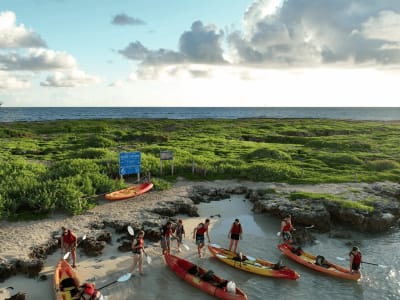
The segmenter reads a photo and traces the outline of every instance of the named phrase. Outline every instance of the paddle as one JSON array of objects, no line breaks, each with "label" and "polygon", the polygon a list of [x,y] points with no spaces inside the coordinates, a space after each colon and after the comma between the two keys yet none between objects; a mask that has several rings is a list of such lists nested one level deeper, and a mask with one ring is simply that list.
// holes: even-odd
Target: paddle
[{"label": "paddle", "polygon": [[99,288],[96,289],[99,290],[100,290],[105,288],[109,286],[118,282],[125,282],[131,278],[131,273],[127,273],[123,275],[116,280],[113,281]]},{"label": "paddle", "polygon": [[[65,253],[63,257],[64,260],[67,260],[68,258],[71,253],[71,251],[70,253],[69,251]],[[77,248],[81,242],[87,238],[86,234],[82,237],[81,241],[77,244]]]},{"label": "paddle", "polygon": [[[150,264],[152,263],[152,258],[149,256],[147,254],[143,248],[144,255],[145,253],[147,263]],[[134,229],[129,225],[127,228],[128,231],[131,236],[134,236]]]},{"label": "paddle", "polygon": [[[372,265],[381,267],[382,268],[387,268],[387,266],[375,263],[368,262],[364,261],[361,261],[361,263]],[[350,260],[342,257],[336,257],[336,259],[343,261],[348,261]]]}]

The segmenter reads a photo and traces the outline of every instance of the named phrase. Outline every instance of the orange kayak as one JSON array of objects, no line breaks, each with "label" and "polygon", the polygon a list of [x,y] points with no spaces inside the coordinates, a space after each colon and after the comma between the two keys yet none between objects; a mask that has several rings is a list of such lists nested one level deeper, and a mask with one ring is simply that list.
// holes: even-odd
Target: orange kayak
[{"label": "orange kayak", "polygon": [[225,300],[246,300],[247,296],[241,289],[237,288],[235,283],[223,279],[214,274],[211,270],[206,270],[191,262],[182,258],[167,253],[164,257],[167,264],[178,276],[191,285],[217,298]]},{"label": "orange kayak", "polygon": [[127,188],[109,193],[105,195],[105,199],[113,201],[116,200],[121,200],[131,198],[142,194],[148,191],[153,188],[153,184],[150,182],[146,182],[148,183],[143,183],[138,185],[134,185]]},{"label": "orange kayak", "polygon": [[241,260],[236,253],[227,249],[222,248],[215,244],[209,244],[208,248],[212,255],[219,260],[235,268],[239,269],[256,274],[268,277],[281,278],[295,280],[301,276],[297,272],[285,266],[281,266],[265,260],[253,258],[249,256],[242,254]]},{"label": "orange kayak", "polygon": [[54,286],[56,300],[71,300],[73,296],[80,292],[79,291],[80,282],[78,277],[75,271],[71,266],[66,260],[63,259],[59,261],[55,270],[53,286]]},{"label": "orange kayak", "polygon": [[287,256],[293,260],[307,267],[325,274],[333,276],[344,279],[353,280],[359,280],[361,277],[361,273],[352,273],[346,268],[327,261],[325,260],[323,264],[317,264],[317,257],[300,249],[297,249],[291,245],[285,244],[278,245],[279,250],[283,252]]}]

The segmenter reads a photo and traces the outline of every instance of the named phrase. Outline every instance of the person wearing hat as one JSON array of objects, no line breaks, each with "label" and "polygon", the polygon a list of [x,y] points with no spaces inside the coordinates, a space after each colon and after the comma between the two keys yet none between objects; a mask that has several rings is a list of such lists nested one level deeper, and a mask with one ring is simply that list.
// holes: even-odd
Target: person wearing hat
[{"label": "person wearing hat", "polygon": [[242,239],[243,230],[241,225],[239,219],[235,219],[235,220],[230,229],[228,234],[228,238],[230,238],[229,250],[230,252],[233,246],[233,252],[237,253],[237,248],[239,240],[240,239]]},{"label": "person wearing hat", "polygon": [[358,247],[354,246],[349,254],[350,260],[349,258],[350,264],[350,273],[359,273],[360,267],[362,260],[362,254],[359,249]]}]

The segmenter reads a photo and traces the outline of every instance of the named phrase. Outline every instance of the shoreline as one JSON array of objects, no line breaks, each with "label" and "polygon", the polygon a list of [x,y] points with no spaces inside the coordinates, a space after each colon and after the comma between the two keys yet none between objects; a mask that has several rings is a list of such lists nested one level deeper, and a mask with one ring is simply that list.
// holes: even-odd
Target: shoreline
[{"label": "shoreline", "polygon": [[[297,189],[301,186],[274,184],[262,182],[247,182],[235,180],[208,181],[196,182],[178,180],[170,190],[160,192],[152,191],[132,199],[113,202],[102,200],[99,205],[84,214],[75,216],[55,215],[48,219],[25,222],[8,222],[4,221],[0,223],[0,235],[2,240],[0,244],[0,263],[12,259],[27,259],[32,247],[47,242],[53,233],[60,230],[61,226],[70,227],[80,237],[91,232],[90,225],[107,220],[119,220],[123,222],[133,222],[142,224],[150,217],[155,217],[149,211],[160,206],[160,202],[166,201],[171,202],[181,201],[187,197],[193,186],[200,185],[209,188],[216,188],[227,187],[231,188],[249,185],[253,189],[262,189],[274,185],[282,189]],[[129,271],[132,263],[131,252],[120,252],[118,248],[119,244],[116,240],[124,234],[117,234],[112,228],[112,243],[106,245],[101,255],[96,257],[89,257],[83,254],[83,250],[78,247],[77,254],[78,273],[82,282],[88,281],[95,282],[98,287],[106,284],[116,279]],[[19,274],[6,279],[1,283],[0,292],[0,300],[18,292],[30,292],[31,299],[53,299],[52,277],[57,262],[61,257],[59,248],[45,259],[45,265],[39,275],[46,275],[48,279],[41,281],[36,278],[29,278],[25,275]],[[186,242],[190,247],[190,251],[186,251],[182,248],[182,255],[196,257],[196,247],[191,241],[191,234],[193,229],[198,223],[214,213],[210,210],[208,214],[198,217],[192,217],[180,215],[175,216],[183,219],[186,232]],[[153,259],[152,265],[148,265],[144,261],[144,270],[145,274],[164,265],[162,258],[160,243],[146,240],[146,251]],[[301,187],[307,191],[320,190],[340,193],[345,185],[328,185],[305,185]],[[172,253],[176,254],[176,242],[172,242]],[[14,290],[5,292],[4,287],[13,286]],[[113,286],[104,291],[106,296],[112,290]]]}]

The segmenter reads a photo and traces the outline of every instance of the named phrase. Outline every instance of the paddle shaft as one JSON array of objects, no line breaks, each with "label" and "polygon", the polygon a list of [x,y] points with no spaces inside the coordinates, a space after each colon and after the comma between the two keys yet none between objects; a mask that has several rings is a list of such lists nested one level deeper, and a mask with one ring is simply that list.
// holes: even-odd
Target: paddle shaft
[{"label": "paddle shaft", "polygon": [[105,288],[109,286],[118,282],[118,280],[114,280],[114,281],[107,284],[99,288],[96,289],[99,290],[100,290]]}]

